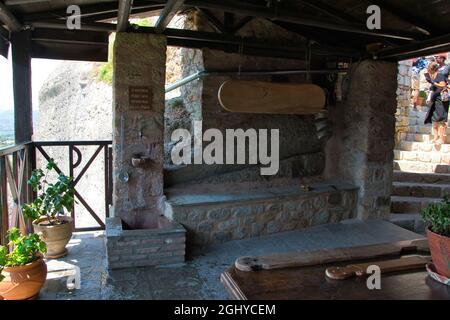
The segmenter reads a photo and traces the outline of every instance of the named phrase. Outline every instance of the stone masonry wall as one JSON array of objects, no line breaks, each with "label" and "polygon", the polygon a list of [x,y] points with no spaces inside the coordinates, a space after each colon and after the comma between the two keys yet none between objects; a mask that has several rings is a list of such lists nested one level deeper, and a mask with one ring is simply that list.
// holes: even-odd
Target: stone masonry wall
[{"label": "stone masonry wall", "polygon": [[[114,69],[113,92],[114,97],[113,142],[113,175],[114,179],[113,198],[113,203],[115,214],[122,218],[124,222],[133,227],[143,227],[156,216],[162,215],[164,208],[163,181],[164,117],[164,93],[167,40],[164,36],[132,33],[118,33],[115,40],[113,65]],[[140,166],[132,165],[132,158],[145,160]]]},{"label": "stone masonry wall", "polygon": [[395,134],[395,143],[397,144],[400,142],[402,134],[408,132],[409,124],[409,108],[412,102],[412,60],[407,60],[399,62],[398,71],[398,78],[397,101],[396,123]]},{"label": "stone masonry wall", "polygon": [[[200,113],[193,118],[203,120],[203,131],[213,127],[223,131],[227,129],[240,128],[245,130],[250,128],[259,129],[280,129],[280,161],[294,157],[301,157],[304,161],[298,162],[300,174],[294,178],[303,178],[321,175],[325,167],[325,160],[323,146],[317,137],[313,116],[248,114],[227,112],[220,105],[218,98],[218,90],[225,81],[238,77],[223,77],[214,76],[190,83],[188,87],[182,89],[184,102],[187,106],[191,105],[193,110],[199,109]],[[183,69],[187,76],[201,70],[213,71],[222,70],[226,71],[251,70],[283,70],[306,69],[306,62],[301,59],[285,59],[250,56],[209,49],[189,51]],[[243,170],[242,166],[224,165],[192,165],[178,170],[168,170],[166,176],[166,186],[173,187],[175,183],[195,181],[199,183],[210,184],[205,179],[218,174],[231,174]],[[238,32],[239,36],[252,36],[256,35],[270,39],[283,40],[300,43],[305,40],[299,36],[288,32],[282,28],[263,19],[254,19]],[[262,77],[244,78],[247,80],[296,82],[294,83],[308,82],[305,74],[295,76],[287,76],[282,79],[270,76]],[[198,16],[189,20],[195,25],[195,29],[202,31],[213,31],[210,26],[202,17]],[[252,178],[246,172],[240,176],[247,181]],[[283,178],[280,171],[279,178]]]},{"label": "stone masonry wall", "polygon": [[347,100],[330,110],[330,119],[334,122],[333,136],[327,145],[327,165],[326,176],[330,179],[340,179],[359,187],[359,193],[357,209],[359,219],[388,219],[390,214],[390,202],[393,174],[393,157],[395,128],[396,96],[398,67],[396,63],[366,60],[352,65],[349,76],[351,81]]},{"label": "stone masonry wall", "polygon": [[265,235],[274,233],[294,230],[322,224],[336,223],[342,220],[356,217],[357,190],[352,185],[338,190],[328,190],[306,193],[296,192],[286,192],[285,196],[269,197],[258,200],[237,201],[227,202],[222,201],[215,203],[196,205],[178,204],[174,201],[168,203],[172,210],[167,216],[183,225],[187,231],[187,244],[211,244]]}]

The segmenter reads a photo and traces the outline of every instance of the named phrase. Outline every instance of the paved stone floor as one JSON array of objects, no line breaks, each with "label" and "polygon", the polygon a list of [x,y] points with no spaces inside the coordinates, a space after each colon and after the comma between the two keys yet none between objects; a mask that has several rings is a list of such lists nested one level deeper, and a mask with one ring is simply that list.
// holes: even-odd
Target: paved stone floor
[{"label": "paved stone floor", "polygon": [[[161,268],[135,268],[107,272],[103,232],[75,234],[68,246],[69,252],[68,256],[58,261],[49,261],[49,277],[40,295],[40,299],[181,299],[229,299],[228,295],[219,280],[220,274],[228,267],[233,264],[237,257],[245,255],[261,255],[275,253],[372,244],[420,238],[421,236],[384,221],[361,222],[352,220],[348,220],[337,224],[315,227],[300,231],[294,231],[256,238],[229,242],[224,244],[201,248],[197,248],[190,256],[184,266]],[[60,272],[53,272],[57,263],[76,265],[81,269],[81,288],[71,290],[67,289],[67,277]]]}]

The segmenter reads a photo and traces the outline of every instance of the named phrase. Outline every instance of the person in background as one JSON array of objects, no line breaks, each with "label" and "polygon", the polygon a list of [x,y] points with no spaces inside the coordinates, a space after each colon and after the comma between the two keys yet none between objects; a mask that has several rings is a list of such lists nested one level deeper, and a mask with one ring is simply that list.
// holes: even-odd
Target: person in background
[{"label": "person in background", "polygon": [[441,67],[439,63],[433,62],[428,65],[428,73],[425,74],[427,81],[431,83],[429,102],[430,109],[428,111],[425,120],[425,124],[432,123],[433,125],[433,141],[435,145],[439,145],[445,143],[445,137],[446,123],[448,119],[448,113],[449,105],[448,101],[443,101],[443,95],[440,94],[444,91],[447,90],[448,80],[443,73],[439,72]]},{"label": "person in background", "polygon": [[438,56],[436,60],[436,62],[440,65],[439,72],[443,74],[445,78],[446,79],[448,80],[450,72],[450,66],[446,64],[446,57],[444,56]]}]

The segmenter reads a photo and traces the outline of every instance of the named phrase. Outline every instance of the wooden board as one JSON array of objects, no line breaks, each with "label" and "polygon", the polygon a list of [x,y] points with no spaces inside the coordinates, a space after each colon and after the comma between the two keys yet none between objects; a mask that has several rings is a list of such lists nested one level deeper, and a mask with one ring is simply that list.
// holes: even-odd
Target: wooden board
[{"label": "wooden board", "polygon": [[[381,290],[369,290],[366,283],[366,278],[355,277],[344,280],[335,280],[325,277],[325,270],[330,267],[337,266],[345,266],[350,263],[356,263],[360,261],[352,261],[312,266],[269,270],[264,270],[256,272],[243,272],[232,266],[221,275],[221,281],[232,298],[240,300],[309,300],[313,299],[324,300],[380,300],[384,299],[393,300],[417,299],[422,300],[450,300],[450,291],[446,285],[439,283],[428,276],[426,270],[402,271],[381,275]],[[364,262],[375,261],[371,259]]]},{"label": "wooden board", "polygon": [[302,115],[317,114],[325,107],[326,97],[323,89],[317,85],[311,84],[275,83],[239,80],[229,80],[222,84],[219,90],[218,98],[221,105],[224,109],[231,112],[246,113],[271,114],[297,114]]},{"label": "wooden board", "polygon": [[238,270],[243,271],[271,270],[275,269],[306,266],[335,262],[366,259],[391,255],[398,255],[410,253],[425,252],[429,251],[427,239],[423,239],[400,241],[400,242],[361,246],[342,248],[338,248],[330,250],[304,251],[291,252],[258,257],[241,257],[236,260],[235,266]]},{"label": "wooden board", "polygon": [[352,264],[342,267],[331,267],[326,269],[326,276],[332,279],[339,280],[344,280],[354,276],[358,276],[362,277],[367,275],[367,271],[369,267],[374,265],[379,267],[381,273],[388,273],[392,272],[410,270],[419,269],[423,269],[427,264],[431,262],[431,256],[423,256],[415,255],[413,256],[408,256],[395,259],[375,261],[366,263]]}]

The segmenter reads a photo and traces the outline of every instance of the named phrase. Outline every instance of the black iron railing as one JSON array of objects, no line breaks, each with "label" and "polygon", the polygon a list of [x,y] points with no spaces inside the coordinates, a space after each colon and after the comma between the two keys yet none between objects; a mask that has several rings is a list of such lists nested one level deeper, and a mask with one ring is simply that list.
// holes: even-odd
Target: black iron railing
[{"label": "black iron railing", "polygon": [[[37,141],[12,146],[0,150],[0,242],[5,244],[6,231],[11,226],[18,226],[24,231],[30,228],[29,222],[25,221],[22,212],[22,205],[32,201],[35,195],[27,183],[33,169],[44,166],[52,158],[48,152],[48,148],[64,148],[67,153],[68,163],[61,164],[55,169],[58,174],[62,173],[73,178],[74,183],[76,200],[95,221],[97,225],[87,227],[75,227],[75,231],[88,231],[101,230],[105,229],[105,223],[100,214],[93,209],[83,195],[90,192],[86,186],[81,191],[78,184],[95,161],[101,161],[101,154],[103,159],[103,172],[97,172],[96,175],[103,175],[104,191],[104,217],[109,217],[109,207],[112,202],[112,154],[111,141],[69,141],[65,142]],[[87,155],[82,150],[90,147],[95,148],[93,154],[84,162],[83,157]],[[70,212],[77,226],[77,217],[74,206]],[[45,160],[38,164],[37,157],[41,157]],[[68,168],[68,172],[64,172],[60,167]]]}]

